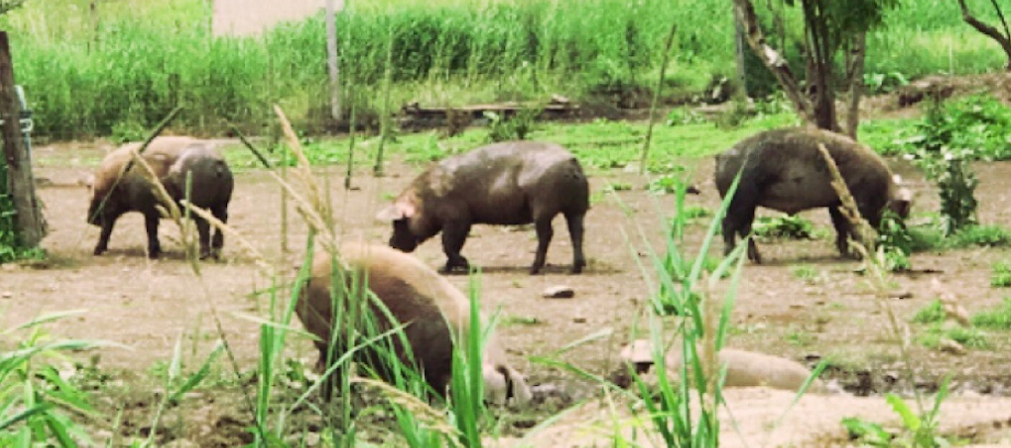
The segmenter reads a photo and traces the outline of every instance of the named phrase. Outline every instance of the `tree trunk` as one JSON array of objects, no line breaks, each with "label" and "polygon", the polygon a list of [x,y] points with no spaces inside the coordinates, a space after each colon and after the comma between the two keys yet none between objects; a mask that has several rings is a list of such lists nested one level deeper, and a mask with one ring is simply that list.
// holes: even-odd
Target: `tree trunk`
[{"label": "tree trunk", "polygon": [[328,67],[330,82],[330,95],[331,119],[338,120],[342,119],[341,102],[341,91],[338,58],[338,49],[335,13],[336,15],[336,0],[326,0],[326,25],[327,41]]},{"label": "tree trunk", "polygon": [[737,68],[737,79],[744,97],[749,97],[750,93],[748,89],[748,76],[745,55],[747,43],[744,34],[743,28],[740,21],[735,17],[734,23],[735,27],[735,56]]},{"label": "tree trunk", "polygon": [[832,45],[824,16],[825,10],[820,0],[805,0],[803,4],[806,29],[808,37],[809,57],[812,62],[808,64],[808,75],[809,85],[813,85],[813,99],[815,123],[819,128],[839,132],[839,127],[836,115],[832,67]]},{"label": "tree trunk", "polygon": [[6,31],[0,31],[0,116],[3,120],[2,131],[4,153],[8,167],[8,184],[15,210],[15,221],[19,246],[26,248],[34,248],[38,246],[46,232],[44,220],[36,194],[30,158],[20,127],[21,106],[16,94],[12,60]]},{"label": "tree trunk", "polygon": [[862,32],[853,37],[847,59],[847,72],[849,80],[849,86],[850,94],[846,128],[845,133],[856,141],[858,137],[858,130],[860,121],[859,112],[859,106],[864,90],[864,83],[863,79],[865,66],[866,44],[866,32]]},{"label": "tree trunk", "polygon": [[812,104],[799,88],[798,83],[787,62],[776,50],[766,44],[766,39],[759,26],[758,20],[752,3],[748,0],[733,0],[737,20],[743,26],[746,40],[755,53],[775,76],[786,94],[793,104],[799,116],[808,123],[815,123]]},{"label": "tree trunk", "polygon": [[979,32],[991,38],[1000,44],[1008,59],[1006,70],[1011,71],[1011,32],[1008,31],[1008,27],[1001,10],[995,2],[993,4],[1001,21],[1004,26],[1005,32],[1002,34],[1000,30],[979,20],[970,12],[965,0],[958,0],[963,20],[974,28]]}]

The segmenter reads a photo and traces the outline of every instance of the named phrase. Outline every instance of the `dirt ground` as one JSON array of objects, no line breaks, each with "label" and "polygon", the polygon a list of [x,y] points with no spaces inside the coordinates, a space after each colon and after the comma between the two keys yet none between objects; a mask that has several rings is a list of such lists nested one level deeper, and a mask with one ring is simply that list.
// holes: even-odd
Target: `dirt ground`
[{"label": "dirt ground", "polygon": [[[271,278],[256,268],[253,256],[228,238],[222,261],[201,263],[199,278],[183,258],[176,227],[166,220],[160,227],[165,256],[154,262],[144,258],[144,234],[141,215],[129,215],[120,220],[105,256],[91,256],[99,230],[84,223],[89,193],[80,182],[109,145],[98,143],[83,145],[57,145],[35,148],[36,177],[46,178],[39,190],[51,231],[44,243],[48,261],[0,266],[0,318],[4,329],[49,312],[83,309],[83,314],[48,327],[58,337],[108,340],[126,345],[80,354],[123,392],[103,395],[104,409],[126,408],[128,419],[119,431],[143,434],[158,392],[152,374],[171,360],[175,345],[182,337],[185,363],[191,369],[207,355],[218,338],[217,321],[241,371],[251,372],[258,362],[259,326],[251,317],[267,316]],[[642,189],[648,180],[619,170],[592,173],[591,188],[596,201],[587,217],[585,249],[590,263],[584,275],[570,276],[571,246],[562,220],[558,218],[545,275],[527,275],[536,244],[532,230],[477,226],[464,248],[464,255],[483,268],[482,298],[486,312],[499,308],[508,322],[498,330],[514,365],[528,375],[533,384],[561,384],[570,402],[591,392],[566,373],[528,361],[531,356],[552,356],[560,347],[607,329],[611,331],[556,357],[599,375],[607,375],[617,368],[617,356],[650,293],[636,261],[649,263],[642,237],[661,254],[664,217],[672,212],[672,196],[656,196]],[[896,349],[887,330],[885,313],[857,269],[860,263],[837,257],[827,211],[804,212],[823,231],[817,240],[760,242],[766,265],[747,264],[734,311],[730,345],[782,356],[811,365],[826,357],[833,361],[826,375],[854,394],[876,396],[888,391],[908,394],[914,386],[932,392],[942,375],[953,374],[952,388],[966,401],[985,404],[1011,393],[1011,374],[1008,370],[1009,334],[988,332],[989,349],[973,349],[959,356],[913,345],[911,351],[917,375],[913,385],[902,377]],[[1006,292],[989,286],[990,264],[1008,258],[1008,249],[973,249],[913,255],[914,273],[893,278],[906,299],[887,299],[904,322],[938,296],[930,282],[937,278],[970,313],[1000,304]],[[263,170],[239,170],[229,224],[286,279],[290,279],[305,241],[305,227],[291,211],[286,238],[282,238],[280,188]],[[394,161],[383,178],[357,177],[358,190],[343,191],[337,167],[332,171],[332,201],[342,235],[384,243],[391,229],[373,219],[376,211],[411,180],[416,168]],[[185,438],[205,446],[228,446],[242,441],[249,416],[234,385],[193,393],[184,418],[163,429],[162,441]],[[1011,163],[990,163],[977,166],[981,222],[1011,225],[1010,195],[1003,176],[1011,175]],[[688,197],[689,203],[715,210],[720,200],[711,179],[712,159],[691,160],[702,195]],[[920,210],[937,210],[936,195],[909,166],[895,160],[895,169],[922,187],[915,206]],[[415,254],[434,268],[445,262],[438,241],[424,243]],[[709,220],[703,217],[690,226],[685,251],[695,254]],[[290,354],[311,367],[315,354],[306,339],[294,338]],[[569,285],[576,291],[573,299],[543,299],[542,290],[555,285]],[[1009,422],[1011,406],[995,407],[974,423]],[[629,183],[633,190],[603,194],[607,182]],[[811,265],[817,275],[801,279],[792,268]],[[466,290],[468,278],[454,275],[450,281]],[[770,409],[783,409],[781,399],[771,400]],[[1008,441],[1006,428],[993,439]],[[822,409],[848,407],[825,402]],[[529,427],[529,422],[516,422],[516,428]]]}]

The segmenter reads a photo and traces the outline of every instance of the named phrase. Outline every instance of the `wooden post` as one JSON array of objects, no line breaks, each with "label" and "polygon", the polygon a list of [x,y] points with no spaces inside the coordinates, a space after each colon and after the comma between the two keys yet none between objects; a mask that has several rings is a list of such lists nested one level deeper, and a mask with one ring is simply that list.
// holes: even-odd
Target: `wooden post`
[{"label": "wooden post", "polygon": [[336,25],[335,13],[336,8],[335,4],[337,0],[326,0],[326,25],[327,41],[328,67],[330,82],[330,96],[331,118],[338,121],[342,119],[341,106],[341,91],[338,58],[338,51]]},{"label": "wooden post", "polygon": [[15,219],[19,245],[25,248],[37,248],[46,232],[45,224],[35,192],[31,163],[20,127],[20,105],[15,88],[14,73],[7,32],[0,30],[0,116],[3,120],[2,128],[3,150],[8,168],[8,187],[11,194],[16,214]]}]

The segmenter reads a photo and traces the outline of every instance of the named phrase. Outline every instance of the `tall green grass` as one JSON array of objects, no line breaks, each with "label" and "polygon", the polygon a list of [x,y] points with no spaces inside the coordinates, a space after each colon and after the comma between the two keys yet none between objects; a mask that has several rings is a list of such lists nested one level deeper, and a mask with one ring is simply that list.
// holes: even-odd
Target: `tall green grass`
[{"label": "tall green grass", "polygon": [[[551,0],[442,0],[434,2],[388,1],[351,3],[337,20],[347,107],[356,106],[360,121],[375,126],[383,100],[376,93],[384,77],[387,48],[392,62],[390,94],[394,110],[407,101],[456,105],[468,102],[542,98],[551,92],[591,101],[613,101],[613,95],[650,90],[658,75],[663,40],[672,23],[678,24],[670,70],[663,93],[669,99],[701,92],[713,77],[734,73],[731,8],[719,0],[686,0],[674,6],[663,0],[586,0],[578,2]],[[36,0],[0,19],[0,25],[11,32],[17,79],[25,86],[37,120],[36,135],[63,139],[110,134],[117,130],[150,126],[178,103],[187,105],[176,127],[186,132],[220,133],[227,129],[226,121],[236,122],[246,131],[260,132],[270,121],[268,103],[278,102],[309,130],[318,129],[327,114],[324,23],[320,15],[301,23],[283,24],[259,39],[214,38],[210,35],[208,9],[203,0],[176,0],[164,2],[100,2],[93,16],[84,0]],[[902,72],[908,77],[941,72],[973,73],[1001,68],[1004,57],[996,46],[961,22],[955,2],[927,0],[907,3],[886,17],[887,28],[873,33],[869,38],[868,73]],[[988,1],[969,1],[983,18],[990,18]]]}]

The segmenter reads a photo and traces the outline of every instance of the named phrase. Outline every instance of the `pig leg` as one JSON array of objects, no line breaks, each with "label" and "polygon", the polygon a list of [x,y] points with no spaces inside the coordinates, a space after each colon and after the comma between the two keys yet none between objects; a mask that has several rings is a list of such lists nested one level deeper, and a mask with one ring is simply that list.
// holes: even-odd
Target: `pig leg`
[{"label": "pig leg", "polygon": [[537,220],[535,224],[538,243],[535,259],[530,271],[530,275],[537,275],[544,266],[546,261],[546,253],[551,240],[553,236],[552,217],[543,217]]},{"label": "pig leg", "polygon": [[[725,245],[724,250],[724,255],[728,255],[732,252],[736,245],[735,233],[745,239],[750,234],[757,204],[757,186],[745,186],[742,182],[730,204],[722,224],[722,228]],[[749,239],[748,248],[748,258],[756,263],[761,265],[761,257],[753,239]]]},{"label": "pig leg", "polygon": [[454,222],[445,224],[442,234],[442,240],[444,252],[447,257],[447,262],[441,273],[450,273],[457,268],[461,268],[466,271],[469,267],[469,262],[460,253],[468,235],[471,227],[470,222]]},{"label": "pig leg", "polygon": [[160,244],[158,236],[158,231],[160,218],[157,212],[145,213],[145,226],[148,238],[148,257],[151,259],[157,259],[161,252]]},{"label": "pig leg", "polygon": [[850,253],[848,245],[848,238],[852,233],[852,227],[847,218],[843,215],[838,206],[828,207],[834,227],[837,232],[836,246],[842,256],[847,257],[851,257],[854,255]]},{"label": "pig leg", "polygon": [[102,220],[102,226],[99,239],[93,253],[97,256],[102,254],[108,250],[108,244],[116,219],[107,217]]},{"label": "pig leg", "polygon": [[199,241],[200,254],[199,256],[201,260],[205,259],[211,256],[210,243],[210,226],[208,221],[202,218],[194,217],[194,219],[197,229]]},{"label": "pig leg", "polygon": [[[221,250],[223,246],[224,239],[222,231],[215,227],[213,239],[211,244],[212,250],[212,254],[216,259],[219,258]],[[227,207],[219,207],[212,210],[213,215],[223,223],[227,224],[228,216]]]},{"label": "pig leg", "polygon": [[583,251],[584,213],[577,214],[573,213],[565,215],[566,220],[573,248],[574,259],[571,273],[576,274],[581,273],[586,264]]}]

